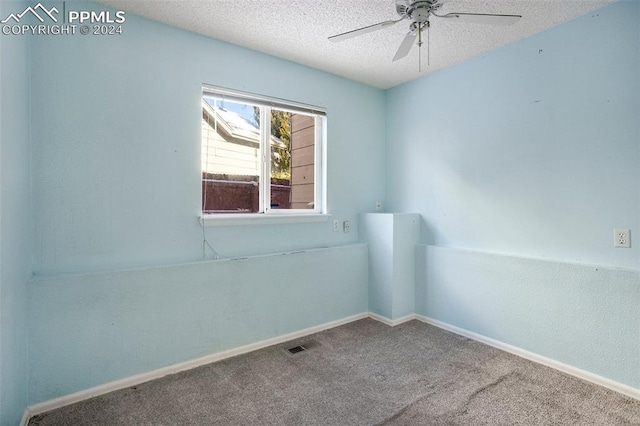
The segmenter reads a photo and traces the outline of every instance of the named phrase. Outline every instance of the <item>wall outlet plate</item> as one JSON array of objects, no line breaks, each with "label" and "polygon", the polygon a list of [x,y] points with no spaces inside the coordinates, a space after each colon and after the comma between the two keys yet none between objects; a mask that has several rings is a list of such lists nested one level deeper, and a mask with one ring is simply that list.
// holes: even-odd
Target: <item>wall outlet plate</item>
[{"label": "wall outlet plate", "polygon": [[333,232],[338,232],[339,230],[340,225],[340,221],[338,220],[334,220],[333,223]]},{"label": "wall outlet plate", "polygon": [[614,247],[623,248],[631,248],[630,239],[630,229],[614,229]]},{"label": "wall outlet plate", "polygon": [[350,221],[344,221],[343,224],[343,232],[345,233],[349,233],[351,228]]}]

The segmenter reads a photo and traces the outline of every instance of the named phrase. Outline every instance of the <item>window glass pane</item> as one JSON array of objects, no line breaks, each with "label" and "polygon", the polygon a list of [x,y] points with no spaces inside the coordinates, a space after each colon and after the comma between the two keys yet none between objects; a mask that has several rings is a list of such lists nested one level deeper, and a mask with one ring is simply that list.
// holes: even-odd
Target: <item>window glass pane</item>
[{"label": "window glass pane", "polygon": [[202,102],[202,205],[203,213],[259,213],[260,167],[261,169],[260,149],[259,109],[251,105],[226,101],[203,95]]},{"label": "window glass pane", "polygon": [[[270,213],[287,212],[298,213],[302,210],[311,213],[321,212],[323,176],[318,176],[320,161],[316,156],[324,139],[324,109],[292,102],[233,92],[227,89],[215,90],[205,87],[202,95],[201,138],[202,158],[202,210],[203,214],[228,213]],[[316,122],[322,123],[320,128],[316,128]]]},{"label": "window glass pane", "polygon": [[313,209],[315,192],[314,180],[315,168],[315,121],[314,116],[272,109],[271,116],[271,208],[288,209]]}]

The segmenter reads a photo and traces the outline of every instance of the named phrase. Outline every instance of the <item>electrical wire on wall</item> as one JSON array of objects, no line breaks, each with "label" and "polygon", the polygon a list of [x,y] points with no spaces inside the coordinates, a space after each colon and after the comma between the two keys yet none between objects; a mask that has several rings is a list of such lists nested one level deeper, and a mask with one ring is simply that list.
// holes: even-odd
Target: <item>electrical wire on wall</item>
[{"label": "electrical wire on wall", "polygon": [[210,245],[206,238],[205,229],[204,224],[202,224],[203,242],[203,258],[206,259],[206,248],[208,247],[212,253],[213,255],[213,259],[219,259],[220,257],[219,253]]}]

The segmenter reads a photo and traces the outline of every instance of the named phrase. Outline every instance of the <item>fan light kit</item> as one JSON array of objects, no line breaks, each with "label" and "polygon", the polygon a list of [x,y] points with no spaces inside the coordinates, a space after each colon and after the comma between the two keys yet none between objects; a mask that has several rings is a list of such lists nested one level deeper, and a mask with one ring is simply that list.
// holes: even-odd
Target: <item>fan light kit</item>
[{"label": "fan light kit", "polygon": [[[441,16],[436,13],[447,0],[395,0],[396,11],[401,18],[394,20],[389,20],[329,37],[329,41],[336,42],[345,40],[391,26],[403,20],[411,21],[408,32],[394,56],[393,61],[400,60],[408,55],[417,38],[417,43],[419,48],[423,45],[422,34],[427,31],[427,44],[428,42],[428,30],[430,26],[429,17],[433,16],[437,18],[472,23],[500,25],[510,25],[520,19],[520,15],[485,14],[469,13],[449,13]],[[421,61],[419,58],[419,66]]]}]

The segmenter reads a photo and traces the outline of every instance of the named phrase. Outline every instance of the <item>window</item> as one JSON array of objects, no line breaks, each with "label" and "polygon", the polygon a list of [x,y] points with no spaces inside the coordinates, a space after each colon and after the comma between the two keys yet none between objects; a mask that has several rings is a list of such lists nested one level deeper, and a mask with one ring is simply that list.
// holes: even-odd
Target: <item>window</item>
[{"label": "window", "polygon": [[324,213],[323,200],[324,165],[323,152],[326,122],[323,109],[281,100],[242,93],[205,85],[202,97],[201,141],[202,155],[202,213],[207,216],[238,215],[275,215]]}]

